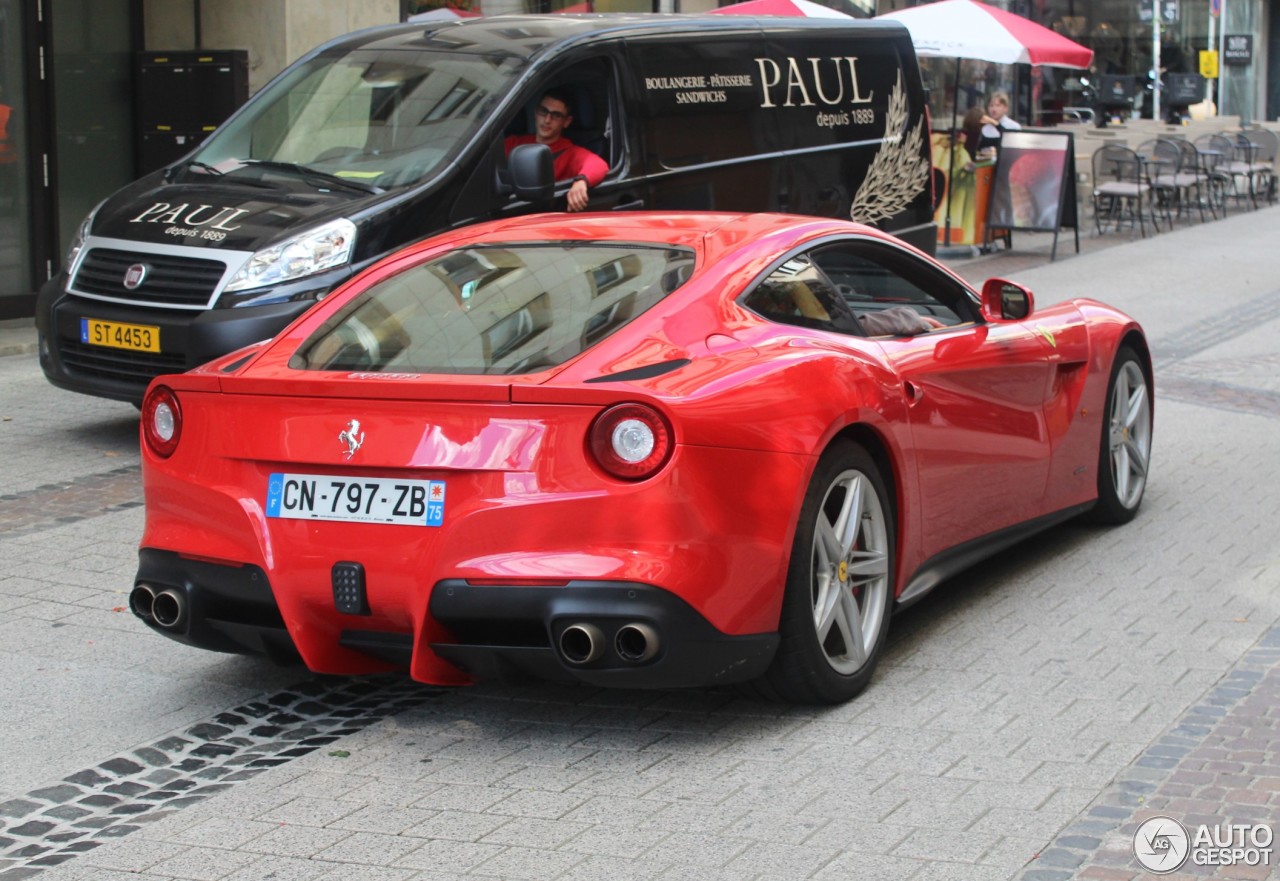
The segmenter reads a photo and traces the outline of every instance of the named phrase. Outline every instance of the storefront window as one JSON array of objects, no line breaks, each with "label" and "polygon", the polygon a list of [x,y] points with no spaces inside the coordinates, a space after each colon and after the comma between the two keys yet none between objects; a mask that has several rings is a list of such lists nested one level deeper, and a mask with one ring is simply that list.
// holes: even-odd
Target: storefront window
[{"label": "storefront window", "polygon": [[1253,34],[1254,61],[1252,65],[1222,65],[1221,96],[1219,100],[1219,112],[1224,114],[1239,115],[1243,124],[1249,124],[1254,121],[1255,97],[1263,84],[1258,81],[1265,69],[1259,59],[1265,41],[1260,37],[1260,26],[1255,4],[1241,0],[1224,4],[1225,18],[1222,31],[1229,35]]},{"label": "storefront window", "polygon": [[31,284],[28,190],[23,119],[25,115],[22,42],[19,0],[0,0],[0,318],[10,317],[14,310],[5,308],[17,298],[31,293]]},{"label": "storefront window", "polygon": [[[1136,0],[998,0],[993,4],[1023,16],[1093,50],[1095,59],[1088,70],[1018,65],[995,65],[971,60],[922,59],[922,69],[930,96],[930,108],[935,128],[950,128],[955,95],[957,119],[971,106],[980,105],[992,91],[1005,91],[1013,95],[1012,116],[1024,125],[1053,125],[1071,117],[1075,108],[1097,109],[1098,87],[1103,76],[1131,77],[1135,99],[1131,111],[1151,116],[1154,46],[1151,20]],[[1209,0],[1160,0],[1162,16],[1160,51],[1160,75],[1199,73],[1199,52],[1209,48]],[[1234,33],[1253,33],[1252,4],[1241,0],[1227,27]],[[1232,80],[1228,71],[1227,100],[1231,103],[1238,89],[1240,102],[1249,99],[1244,75]]]},{"label": "storefront window", "polygon": [[[977,106],[984,107],[993,92],[1002,92],[1012,95],[1016,92],[1016,65],[1003,65],[970,59],[920,58],[923,82],[928,91],[930,115],[934,129],[948,129],[952,127],[953,113],[957,125],[968,109]],[[1010,115],[1022,122],[1015,102]]]},{"label": "storefront window", "polygon": [[132,49],[130,0],[76,0],[51,7],[54,46],[56,126],[55,168],[59,238],[57,253],[62,253],[89,211],[107,196],[134,178],[132,115]]}]

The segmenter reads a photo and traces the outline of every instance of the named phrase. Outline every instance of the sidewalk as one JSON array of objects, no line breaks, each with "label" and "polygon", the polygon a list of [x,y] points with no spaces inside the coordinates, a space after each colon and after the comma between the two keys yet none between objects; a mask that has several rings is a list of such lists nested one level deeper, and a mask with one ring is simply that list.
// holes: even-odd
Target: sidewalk
[{"label": "sidewalk", "polygon": [[[1003,275],[1033,288],[1037,304],[1093,295],[1142,321],[1156,359],[1155,447],[1147,500],[1135,521],[1114,531],[1067,523],[985,561],[893,619],[883,662],[866,693],[843,707],[790,707],[744,700],[730,690],[622,691],[538,684],[434,690],[397,677],[322,677],[158,640],[124,610],[142,528],[136,412],[127,405],[49,390],[31,353],[1,359],[0,497],[0,743],[0,881],[755,881],[1130,881],[1146,877],[1132,854],[1136,828],[1157,813],[1184,824],[1263,823],[1280,833],[1280,430],[1280,207],[1147,237],[1082,235],[1080,256],[1065,236],[1050,263],[1051,235],[1014,233],[1014,250],[945,262],[971,281]],[[1186,865],[1175,881],[1258,881],[1277,874],[1278,846],[1266,866]],[[0,327],[0,340],[33,346],[31,327]]]},{"label": "sidewalk", "polygon": [[0,357],[13,355],[28,354],[34,354],[37,350],[37,338],[33,318],[5,321],[0,321]]}]

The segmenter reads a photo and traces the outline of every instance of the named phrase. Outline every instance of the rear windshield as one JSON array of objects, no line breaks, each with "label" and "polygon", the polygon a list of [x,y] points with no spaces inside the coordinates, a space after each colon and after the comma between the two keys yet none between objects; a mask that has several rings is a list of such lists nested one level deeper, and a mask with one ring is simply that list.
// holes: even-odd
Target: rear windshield
[{"label": "rear windshield", "polygon": [[453,251],[380,282],[359,295],[311,336],[289,362],[296,369],[315,370],[463,374],[523,374],[560,365],[618,330],[676,289],[692,273],[693,252],[665,247],[588,243],[526,244],[466,248]]}]

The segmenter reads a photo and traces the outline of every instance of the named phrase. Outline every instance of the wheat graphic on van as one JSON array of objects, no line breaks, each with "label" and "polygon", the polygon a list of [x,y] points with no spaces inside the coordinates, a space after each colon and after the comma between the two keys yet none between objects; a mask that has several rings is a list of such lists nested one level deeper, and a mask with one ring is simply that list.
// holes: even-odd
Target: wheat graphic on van
[{"label": "wheat graphic on van", "polygon": [[902,76],[899,72],[886,112],[884,137],[880,148],[851,205],[850,216],[853,221],[870,224],[891,218],[906,208],[925,187],[930,176],[930,162],[922,155],[924,115],[908,133],[902,134],[908,118],[908,105]]}]

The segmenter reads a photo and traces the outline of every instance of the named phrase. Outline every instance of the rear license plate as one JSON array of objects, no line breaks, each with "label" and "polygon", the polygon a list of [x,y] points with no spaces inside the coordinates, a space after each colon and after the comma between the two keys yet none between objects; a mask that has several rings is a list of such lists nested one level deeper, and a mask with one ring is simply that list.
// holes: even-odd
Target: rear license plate
[{"label": "rear license plate", "polygon": [[445,481],[369,478],[351,478],[309,474],[274,473],[269,476],[266,507],[267,516],[275,518],[376,523],[415,526],[442,526],[445,502]]},{"label": "rear license plate", "polygon": [[160,328],[156,326],[140,325],[86,318],[82,318],[80,324],[80,338],[82,343],[138,351],[160,353]]}]

